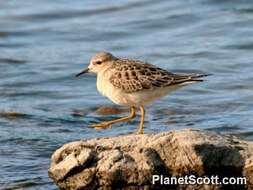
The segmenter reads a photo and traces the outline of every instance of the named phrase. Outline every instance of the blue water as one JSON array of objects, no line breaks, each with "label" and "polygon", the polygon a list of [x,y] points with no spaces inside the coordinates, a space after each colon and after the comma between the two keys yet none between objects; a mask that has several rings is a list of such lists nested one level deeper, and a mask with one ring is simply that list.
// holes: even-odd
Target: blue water
[{"label": "blue water", "polygon": [[[110,0],[96,1],[89,0],[85,1],[50,0],[38,1],[29,0],[23,1],[13,0],[11,1],[0,1],[0,165],[0,189],[58,189],[48,177],[47,172],[52,152],[65,143],[78,139],[107,136],[112,136],[134,132],[138,123],[138,117],[134,122],[116,125],[109,129],[103,130],[97,130],[86,127],[92,123],[110,119],[111,116],[100,115],[95,111],[101,106],[112,106],[112,103],[96,91],[95,76],[90,74],[77,79],[73,76],[87,65],[91,56],[98,51],[111,51],[115,56],[139,59],[150,62],[171,71],[186,72],[201,72],[214,74],[204,82],[192,85],[178,91],[147,107],[146,125],[145,132],[152,133],[187,128],[199,128],[229,134],[235,134],[244,139],[253,140],[253,50],[253,0],[186,0],[158,1],[146,0],[114,1]],[[16,112],[15,116],[9,116],[7,112]],[[83,113],[78,117],[76,112]],[[112,116],[119,117],[126,114]]]}]

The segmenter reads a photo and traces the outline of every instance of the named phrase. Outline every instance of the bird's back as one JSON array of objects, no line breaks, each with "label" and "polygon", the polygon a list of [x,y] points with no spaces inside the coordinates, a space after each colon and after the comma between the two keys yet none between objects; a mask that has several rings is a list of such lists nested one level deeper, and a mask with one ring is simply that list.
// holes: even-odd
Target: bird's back
[{"label": "bird's back", "polygon": [[182,75],[174,74],[151,64],[136,60],[124,59],[118,59],[114,61],[114,62],[111,68],[113,72],[112,73],[109,79],[111,84],[116,88],[120,89],[126,93],[131,93],[146,90],[153,90],[165,88],[172,85],[179,85],[187,82],[194,81],[198,81],[196,75]]}]

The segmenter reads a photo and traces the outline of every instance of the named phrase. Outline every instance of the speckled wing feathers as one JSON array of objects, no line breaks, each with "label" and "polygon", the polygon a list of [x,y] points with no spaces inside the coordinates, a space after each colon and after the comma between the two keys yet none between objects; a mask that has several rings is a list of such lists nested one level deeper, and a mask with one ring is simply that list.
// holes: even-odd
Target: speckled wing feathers
[{"label": "speckled wing feathers", "polygon": [[177,75],[162,69],[150,64],[135,60],[121,59],[117,59],[114,63],[111,69],[113,70],[112,74],[110,78],[110,82],[116,87],[127,93],[135,92],[147,89],[162,88],[171,85],[187,82],[192,80],[192,77],[188,75],[188,76]]}]

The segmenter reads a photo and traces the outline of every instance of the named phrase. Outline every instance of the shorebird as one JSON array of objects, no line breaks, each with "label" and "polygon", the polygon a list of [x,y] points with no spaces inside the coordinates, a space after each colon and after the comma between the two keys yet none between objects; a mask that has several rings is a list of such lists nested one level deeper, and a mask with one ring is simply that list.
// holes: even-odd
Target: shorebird
[{"label": "shorebird", "polygon": [[136,115],[136,107],[140,108],[141,113],[141,117],[138,131],[136,132],[143,135],[144,131],[145,110],[144,106],[186,85],[203,81],[202,77],[208,76],[201,74],[197,75],[193,74],[183,75],[175,74],[163,69],[149,63],[137,60],[118,58],[107,52],[98,52],[90,60],[89,66],[76,75],[76,77],[89,72],[97,74],[97,81],[96,83],[98,91],[103,95],[107,97],[116,104],[130,107],[131,112],[129,116],[113,120],[91,125],[91,127],[98,128],[105,128],[109,127],[113,124],[132,120]]}]

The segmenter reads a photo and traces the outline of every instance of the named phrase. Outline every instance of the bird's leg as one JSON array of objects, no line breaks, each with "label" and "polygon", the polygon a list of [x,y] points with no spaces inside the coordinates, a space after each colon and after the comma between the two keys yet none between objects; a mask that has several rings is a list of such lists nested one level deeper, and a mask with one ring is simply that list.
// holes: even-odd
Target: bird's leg
[{"label": "bird's leg", "polygon": [[131,107],[131,114],[129,116],[113,120],[109,121],[102,122],[98,124],[94,124],[89,127],[96,128],[107,128],[111,126],[111,125],[115,123],[128,121],[133,119],[133,117],[134,119],[136,115],[135,111],[135,107]]},{"label": "bird's leg", "polygon": [[141,116],[141,118],[139,128],[137,132],[137,134],[144,134],[144,128],[145,114],[145,110],[144,106],[140,106]]}]

